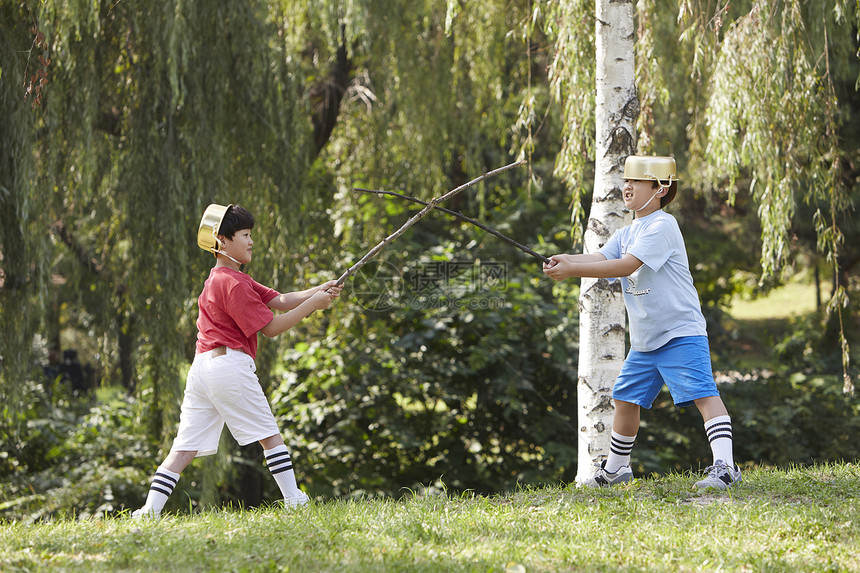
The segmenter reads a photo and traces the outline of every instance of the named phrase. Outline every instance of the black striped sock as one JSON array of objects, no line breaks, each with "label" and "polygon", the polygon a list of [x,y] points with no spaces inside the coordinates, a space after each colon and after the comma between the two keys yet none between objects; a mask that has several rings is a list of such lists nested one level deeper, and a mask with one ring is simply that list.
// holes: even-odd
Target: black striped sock
[{"label": "black striped sock", "polygon": [[733,437],[731,420],[729,416],[717,416],[705,422],[705,430],[712,452],[714,463],[718,460],[722,460],[730,467],[734,467],[733,452]]},{"label": "black striped sock", "polygon": [[268,467],[285,499],[294,499],[304,495],[298,488],[290,454],[285,445],[281,445],[269,450],[264,450],[264,456]]},{"label": "black striped sock", "polygon": [[275,475],[285,471],[292,470],[293,468],[291,457],[285,446],[281,447],[277,447],[272,450],[266,452],[266,463],[271,473]]},{"label": "black striped sock", "polygon": [[174,490],[180,476],[176,473],[169,470],[163,467],[159,467],[156,472],[152,480],[145,504],[142,509],[147,511],[151,510],[156,513],[160,513],[166,504],[167,500]]},{"label": "black striped sock", "polygon": [[605,469],[611,473],[617,472],[621,467],[628,466],[630,462],[630,455],[635,442],[636,436],[624,436],[613,431],[611,432],[610,451],[606,461]]},{"label": "black striped sock", "polygon": [[151,485],[151,489],[168,497],[171,495],[178,481],[178,477],[174,478],[166,473],[160,467],[153,478]]},{"label": "black striped sock", "polygon": [[731,422],[729,421],[722,422],[717,422],[705,427],[709,443],[717,439],[726,438],[730,440],[733,438]]},{"label": "black striped sock", "polygon": [[622,456],[629,456],[633,448],[635,440],[635,436],[632,437],[622,436],[613,432],[612,433],[610,445],[610,449],[612,452]]}]

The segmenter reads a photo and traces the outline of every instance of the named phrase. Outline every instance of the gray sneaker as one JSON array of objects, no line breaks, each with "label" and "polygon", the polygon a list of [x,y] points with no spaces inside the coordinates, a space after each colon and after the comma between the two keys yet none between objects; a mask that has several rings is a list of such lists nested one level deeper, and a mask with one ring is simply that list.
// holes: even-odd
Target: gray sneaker
[{"label": "gray sneaker", "polygon": [[610,472],[605,469],[606,462],[605,460],[600,464],[594,464],[597,469],[593,477],[583,482],[580,487],[595,488],[612,486],[631,481],[633,477],[632,469],[628,466],[623,466],[615,472]]},{"label": "gray sneaker", "polygon": [[709,489],[725,490],[733,485],[742,481],[740,468],[736,465],[731,469],[723,460],[716,460],[714,464],[706,469],[707,474],[705,478],[695,483],[696,488],[704,490]]}]

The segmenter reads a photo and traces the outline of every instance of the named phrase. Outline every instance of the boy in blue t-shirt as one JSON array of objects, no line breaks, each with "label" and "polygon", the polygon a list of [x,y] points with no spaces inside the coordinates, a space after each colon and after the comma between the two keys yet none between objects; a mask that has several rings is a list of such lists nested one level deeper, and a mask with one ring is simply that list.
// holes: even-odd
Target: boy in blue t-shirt
[{"label": "boy in blue t-shirt", "polygon": [[714,462],[707,470],[707,476],[695,484],[700,489],[713,488],[723,490],[741,481],[741,470],[734,464],[731,420],[718,392],[712,373],[706,326],[690,271],[684,241],[676,219],[661,209],[675,198],[677,184],[675,160],[670,157],[629,156],[625,162],[623,196],[625,206],[635,212],[633,224],[619,230],[594,254],[555,254],[544,266],[544,273],[555,281],[575,277],[620,279],[630,326],[631,349],[613,388],[615,407],[610,452],[593,477],[581,484],[588,487],[611,486],[631,480],[630,455],[639,427],[641,407],[650,408],[665,382],[677,406],[685,406],[694,403],[702,415]]}]

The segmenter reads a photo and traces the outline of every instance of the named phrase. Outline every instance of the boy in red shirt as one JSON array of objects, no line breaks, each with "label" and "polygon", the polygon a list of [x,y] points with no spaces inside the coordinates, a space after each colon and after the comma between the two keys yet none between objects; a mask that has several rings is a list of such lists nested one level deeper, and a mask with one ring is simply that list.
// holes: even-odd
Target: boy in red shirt
[{"label": "boy in red shirt", "polygon": [[[185,467],[195,458],[216,453],[224,423],[241,446],[257,441],[263,446],[266,462],[284,497],[286,506],[304,505],[309,497],[298,488],[289,453],[255,372],[258,331],[271,338],[288,330],[315,311],[326,309],[342,290],[334,280],[304,291],[282,294],[256,282],[240,270],[240,266],[251,262],[253,242],[251,235],[254,219],[250,212],[239,206],[231,206],[226,211],[217,232],[222,247],[216,253],[216,262],[199,297],[198,337],[195,357],[187,378],[178,432],[169,454],[156,471],[144,506],[132,513],[133,517],[158,517]],[[284,312],[275,317],[273,310]]]}]

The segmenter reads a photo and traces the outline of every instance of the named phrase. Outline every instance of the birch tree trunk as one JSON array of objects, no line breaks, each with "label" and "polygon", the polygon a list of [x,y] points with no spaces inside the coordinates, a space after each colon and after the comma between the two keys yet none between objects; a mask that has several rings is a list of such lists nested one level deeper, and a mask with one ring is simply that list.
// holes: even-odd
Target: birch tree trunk
[{"label": "birch tree trunk", "polygon": [[[635,125],[640,109],[634,81],[634,7],[631,0],[596,0],[595,44],[596,48],[596,157],[594,191],[589,220],[584,235],[584,252],[591,253],[603,246],[615,231],[631,222],[632,214],[624,207],[622,195],[624,159],[635,151],[636,139]],[[593,465],[607,456],[614,408],[611,400],[611,389],[623,362],[625,349],[625,312],[619,281],[610,282],[605,279],[582,279],[580,301],[580,345],[577,388],[579,436],[577,481],[581,482],[593,474]]]}]

